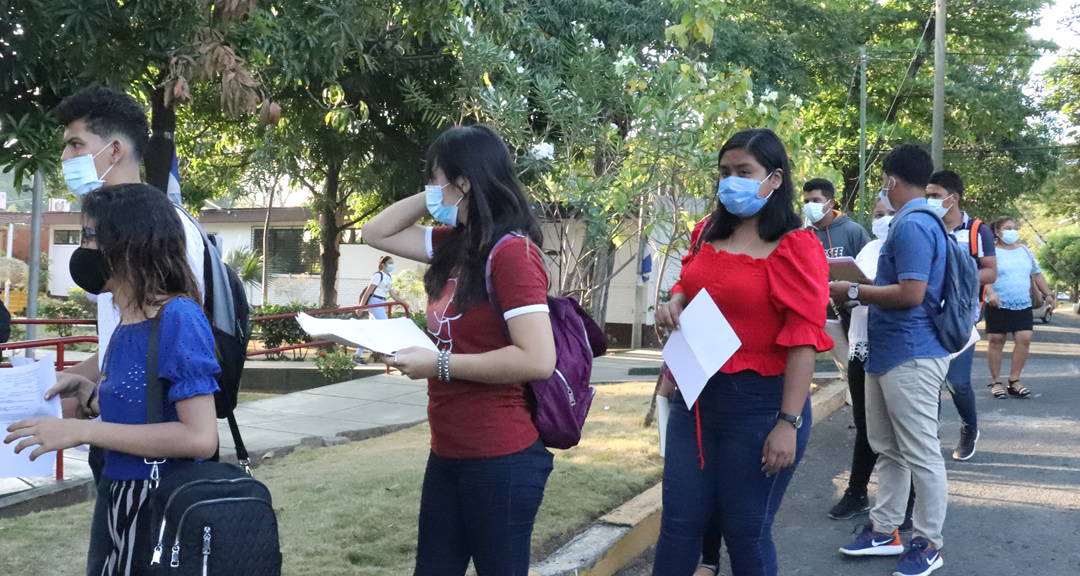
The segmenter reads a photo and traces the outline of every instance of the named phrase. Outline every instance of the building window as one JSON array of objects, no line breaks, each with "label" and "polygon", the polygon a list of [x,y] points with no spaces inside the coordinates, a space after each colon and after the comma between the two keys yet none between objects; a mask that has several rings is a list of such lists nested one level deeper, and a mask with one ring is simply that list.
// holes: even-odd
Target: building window
[{"label": "building window", "polygon": [[81,230],[54,230],[54,245],[80,245],[81,241]]},{"label": "building window", "polygon": [[[302,228],[271,228],[268,240],[268,250],[269,272],[277,274],[298,274],[305,273],[318,274],[320,270],[319,248],[318,244],[311,236],[310,232]],[[255,251],[261,251],[263,240],[263,228],[252,228],[252,246]]]}]

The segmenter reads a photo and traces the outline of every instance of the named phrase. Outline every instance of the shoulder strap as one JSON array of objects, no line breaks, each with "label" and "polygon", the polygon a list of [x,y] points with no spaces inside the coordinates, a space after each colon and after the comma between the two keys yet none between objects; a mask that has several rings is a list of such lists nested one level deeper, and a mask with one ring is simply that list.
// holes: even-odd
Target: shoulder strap
[{"label": "shoulder strap", "polygon": [[972,222],[969,234],[969,247],[972,256],[977,258],[979,249],[978,245],[980,237],[979,236],[979,229],[982,224],[981,220],[976,219]]},{"label": "shoulder strap", "polygon": [[497,317],[502,321],[502,311],[493,282],[492,275],[493,256],[498,248],[505,242],[516,237],[525,237],[518,232],[510,232],[501,237],[493,246],[488,255],[485,267],[485,284],[489,299],[495,310]]},{"label": "shoulder strap", "polygon": [[159,377],[158,366],[160,339],[160,331],[161,317],[168,302],[165,303],[150,321],[150,333],[149,337],[146,367],[146,388],[147,392],[146,409],[146,424],[152,424],[164,422],[164,388]]}]

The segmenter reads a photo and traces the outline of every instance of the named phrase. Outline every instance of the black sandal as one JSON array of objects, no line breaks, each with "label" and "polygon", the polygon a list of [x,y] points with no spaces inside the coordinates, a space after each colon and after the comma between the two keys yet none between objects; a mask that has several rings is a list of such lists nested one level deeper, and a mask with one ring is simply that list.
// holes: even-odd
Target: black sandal
[{"label": "black sandal", "polygon": [[[1007,398],[1007,394],[1004,385],[1000,382],[993,382],[988,385],[992,390],[992,394],[994,398],[999,400],[1003,400]],[[994,386],[1001,386],[1002,388],[997,390],[993,390]]]},{"label": "black sandal", "polygon": [[1014,388],[1014,385],[1020,384],[1020,380],[1010,380],[1007,389],[1007,394],[1021,399],[1030,398],[1031,393],[1029,389],[1022,385],[1018,388]]}]

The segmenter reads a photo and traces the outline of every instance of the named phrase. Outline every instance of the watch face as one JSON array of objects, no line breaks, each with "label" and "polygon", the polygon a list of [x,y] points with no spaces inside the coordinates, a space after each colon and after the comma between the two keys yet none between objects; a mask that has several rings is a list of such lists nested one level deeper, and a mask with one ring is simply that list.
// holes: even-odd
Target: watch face
[{"label": "watch face", "polygon": [[853,284],[849,289],[848,294],[849,298],[853,299],[857,299],[858,295],[859,289],[857,284]]}]

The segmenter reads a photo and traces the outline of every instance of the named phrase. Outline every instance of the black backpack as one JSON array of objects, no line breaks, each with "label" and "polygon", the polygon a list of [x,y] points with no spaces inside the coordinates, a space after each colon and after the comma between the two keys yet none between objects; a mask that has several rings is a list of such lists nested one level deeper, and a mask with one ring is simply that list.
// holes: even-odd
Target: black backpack
[{"label": "black backpack", "polygon": [[[155,546],[150,567],[151,573],[172,576],[212,576],[217,575],[280,576],[282,563],[277,522],[269,490],[239,467],[215,461],[172,460],[162,476],[158,467],[163,461],[152,462],[150,499],[151,521]],[[151,321],[147,363],[147,424],[158,423],[164,420],[165,384],[159,379],[157,369],[160,338],[160,312]]]}]

